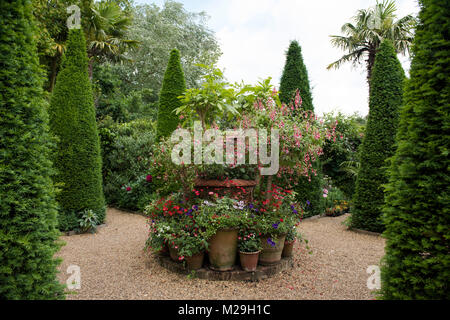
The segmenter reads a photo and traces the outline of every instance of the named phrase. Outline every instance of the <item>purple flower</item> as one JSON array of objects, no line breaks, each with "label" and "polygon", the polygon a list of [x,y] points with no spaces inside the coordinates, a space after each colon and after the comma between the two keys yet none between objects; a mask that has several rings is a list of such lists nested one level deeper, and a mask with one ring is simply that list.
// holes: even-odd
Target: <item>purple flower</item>
[{"label": "purple flower", "polygon": [[195,210],[198,210],[198,206],[196,205],[195,204],[192,208]]},{"label": "purple flower", "polygon": [[187,216],[191,216],[193,211],[192,209],[189,209],[186,213]]},{"label": "purple flower", "polygon": [[308,200],[306,201],[307,205],[310,205],[310,201]]},{"label": "purple flower", "polygon": [[298,211],[294,209],[293,212],[294,214],[298,214]]},{"label": "purple flower", "polygon": [[251,209],[255,208],[254,207],[254,206],[251,202],[249,205],[250,210]]},{"label": "purple flower", "polygon": [[272,227],[276,229],[278,228],[278,224],[273,224]]},{"label": "purple flower", "polygon": [[271,240],[273,239],[269,238],[268,237],[267,242],[270,246],[275,247],[276,243]]}]

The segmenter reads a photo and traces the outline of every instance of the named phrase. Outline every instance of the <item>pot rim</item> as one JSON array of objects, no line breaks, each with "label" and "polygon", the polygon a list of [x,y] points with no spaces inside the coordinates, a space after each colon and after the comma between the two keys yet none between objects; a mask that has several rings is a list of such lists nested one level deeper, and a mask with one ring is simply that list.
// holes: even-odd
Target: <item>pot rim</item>
[{"label": "pot rim", "polygon": [[245,252],[239,251],[240,254],[251,255],[255,255],[260,253],[261,251],[260,249],[259,251],[253,252]]}]

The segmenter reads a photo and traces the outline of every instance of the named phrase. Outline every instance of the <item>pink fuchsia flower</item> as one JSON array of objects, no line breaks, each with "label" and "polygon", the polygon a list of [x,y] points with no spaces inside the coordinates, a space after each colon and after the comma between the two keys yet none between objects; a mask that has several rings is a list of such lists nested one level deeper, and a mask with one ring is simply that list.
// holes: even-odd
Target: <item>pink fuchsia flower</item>
[{"label": "pink fuchsia flower", "polygon": [[128,192],[132,190],[133,189],[129,186],[127,187],[126,188],[127,193]]},{"label": "pink fuchsia flower", "polygon": [[146,181],[149,182],[153,181],[152,180],[152,175],[147,175],[146,177]]}]

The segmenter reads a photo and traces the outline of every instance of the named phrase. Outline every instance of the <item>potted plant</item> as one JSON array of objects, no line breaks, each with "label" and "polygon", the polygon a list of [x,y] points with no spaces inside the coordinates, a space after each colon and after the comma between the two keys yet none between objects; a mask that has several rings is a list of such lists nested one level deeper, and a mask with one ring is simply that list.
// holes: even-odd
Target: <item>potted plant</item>
[{"label": "potted plant", "polygon": [[259,237],[254,233],[250,233],[248,234],[243,234],[238,237],[238,244],[240,260],[241,266],[243,270],[252,272],[256,270],[257,267],[259,254],[261,250],[261,245]]},{"label": "potted plant", "polygon": [[[201,208],[201,216],[196,219],[201,222],[205,232],[206,237],[208,240],[208,255],[211,269],[219,271],[225,271],[232,270],[235,263],[237,252],[238,233],[241,220],[240,219],[238,201],[225,197],[221,199],[217,198],[215,204],[205,200]],[[243,209],[244,204],[241,205]]]},{"label": "potted plant", "polygon": [[292,225],[287,234],[286,235],[284,246],[282,253],[282,257],[291,257],[293,253],[293,248],[296,241],[299,236],[295,225]]},{"label": "potted plant", "polygon": [[203,267],[204,254],[206,248],[208,248],[208,243],[204,237],[203,232],[199,231],[195,231],[189,232],[184,231],[181,236],[176,240],[179,245],[178,253],[181,260],[185,260],[187,264],[187,268],[190,270],[197,270]]}]

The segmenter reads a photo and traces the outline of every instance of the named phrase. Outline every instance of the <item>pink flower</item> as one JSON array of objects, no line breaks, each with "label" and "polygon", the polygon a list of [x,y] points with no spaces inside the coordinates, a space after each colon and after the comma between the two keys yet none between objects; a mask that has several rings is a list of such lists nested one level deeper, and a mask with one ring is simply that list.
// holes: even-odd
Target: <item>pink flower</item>
[{"label": "pink flower", "polygon": [[152,180],[152,175],[147,175],[146,177],[146,181],[151,182]]},{"label": "pink flower", "polygon": [[126,191],[128,192],[132,190],[132,188],[128,186],[127,188],[126,186]]}]

